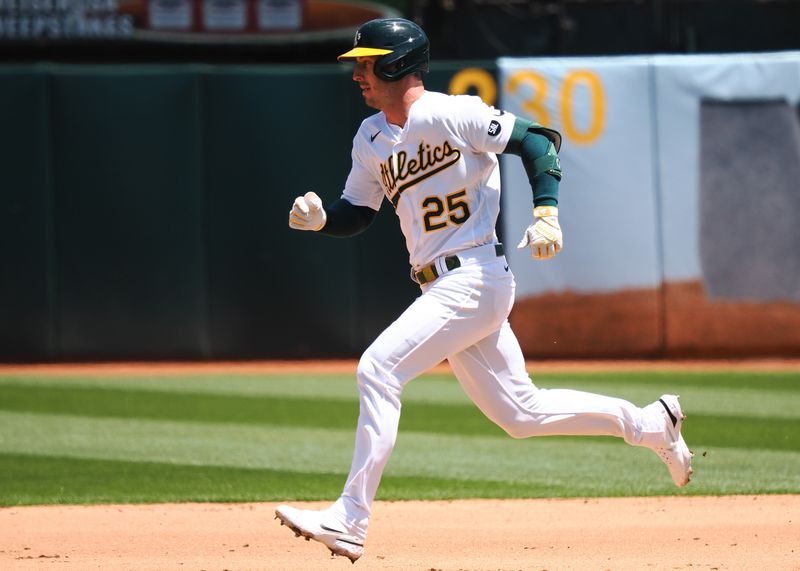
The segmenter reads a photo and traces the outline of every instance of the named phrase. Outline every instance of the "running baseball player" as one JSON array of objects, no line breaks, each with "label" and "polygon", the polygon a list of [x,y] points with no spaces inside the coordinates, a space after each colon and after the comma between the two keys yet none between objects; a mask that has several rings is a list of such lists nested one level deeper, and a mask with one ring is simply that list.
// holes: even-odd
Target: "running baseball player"
[{"label": "running baseball player", "polygon": [[358,85],[366,105],[379,111],[363,121],[354,138],[351,169],[340,198],[327,205],[312,191],[296,199],[289,214],[289,227],[334,236],[353,236],[368,228],[385,199],[397,215],[407,245],[412,278],[420,285],[421,295],[365,350],[356,369],[360,408],[351,468],[341,496],[329,508],[318,511],[279,505],[275,516],[297,534],[322,543],[333,553],[356,561],[363,554],[373,500],[397,436],[403,388],[407,383],[447,358],[464,391],[484,414],[514,438],[551,435],[609,435],[623,438],[629,445],[649,447],[664,461],[677,487],[689,483],[692,455],[680,433],[684,416],[677,396],[666,394],[643,408],[621,399],[566,389],[544,390],[536,387],[527,374],[523,354],[507,319],[514,300],[515,282],[494,229],[499,213],[501,187],[497,153],[520,155],[533,191],[533,218],[517,248],[528,248],[536,261],[550,259],[562,249],[563,240],[558,218],[558,200],[560,135],[555,131],[486,105],[475,96],[453,96],[425,90],[422,78],[429,66],[429,41],[420,26],[403,19],[382,19],[365,22],[356,33],[354,47],[337,59],[354,62],[353,79]]}]

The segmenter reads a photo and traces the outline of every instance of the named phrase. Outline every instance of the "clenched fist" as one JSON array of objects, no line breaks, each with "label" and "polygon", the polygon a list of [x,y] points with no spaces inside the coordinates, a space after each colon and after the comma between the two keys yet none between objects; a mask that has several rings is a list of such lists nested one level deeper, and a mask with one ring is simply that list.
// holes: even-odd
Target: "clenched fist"
[{"label": "clenched fist", "polygon": [[534,221],[527,229],[517,248],[520,249],[530,245],[532,259],[548,259],[553,257],[563,248],[563,235],[558,220],[558,208],[553,206],[540,206],[533,209]]},{"label": "clenched fist", "polygon": [[303,196],[297,197],[294,202],[289,214],[289,226],[294,229],[312,231],[317,231],[324,227],[327,220],[327,216],[322,206],[322,202],[318,195],[312,191],[307,193]]}]

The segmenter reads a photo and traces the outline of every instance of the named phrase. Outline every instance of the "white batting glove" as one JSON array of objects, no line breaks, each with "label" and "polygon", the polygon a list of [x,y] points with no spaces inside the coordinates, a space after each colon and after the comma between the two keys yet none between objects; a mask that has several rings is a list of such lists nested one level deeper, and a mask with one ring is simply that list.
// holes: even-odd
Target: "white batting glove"
[{"label": "white batting glove", "polygon": [[303,196],[297,197],[294,202],[289,214],[289,225],[292,229],[311,231],[318,231],[324,226],[327,220],[327,216],[322,204],[320,197],[312,191],[307,193]]},{"label": "white batting glove", "polygon": [[517,248],[521,249],[530,245],[532,259],[548,259],[553,257],[563,248],[563,235],[558,220],[558,208],[553,206],[540,206],[533,209],[534,221],[526,230]]}]

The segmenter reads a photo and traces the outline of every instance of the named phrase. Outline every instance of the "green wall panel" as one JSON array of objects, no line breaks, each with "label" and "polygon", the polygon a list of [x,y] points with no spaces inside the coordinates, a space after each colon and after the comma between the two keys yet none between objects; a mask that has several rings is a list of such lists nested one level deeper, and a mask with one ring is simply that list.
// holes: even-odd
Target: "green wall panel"
[{"label": "green wall panel", "polygon": [[67,358],[168,358],[201,356],[207,352],[203,235],[202,132],[200,128],[199,82],[196,73],[179,69],[120,68],[69,68],[57,70],[53,78],[53,118],[59,325],[60,352]]},{"label": "green wall panel", "polygon": [[[212,345],[215,355],[272,357],[333,356],[355,356],[377,332],[372,319],[403,302],[388,294],[378,300],[369,283],[384,279],[385,259],[397,256],[397,239],[387,245],[383,238],[387,228],[384,216],[362,236],[344,240],[288,229],[288,213],[295,197],[313,189],[328,203],[339,197],[351,164],[352,139],[366,112],[348,71],[333,65],[322,68],[241,68],[212,73],[206,78],[204,97],[207,137],[208,240]],[[405,253],[400,242],[399,275],[407,277]],[[397,315],[396,309],[383,318],[382,327]]]},{"label": "green wall panel", "polygon": [[[0,114],[4,127],[0,143],[3,197],[11,205],[2,228],[4,266],[0,312],[0,358],[30,360],[321,357],[357,356],[420,292],[409,278],[407,254],[393,209],[385,203],[374,224],[359,237],[338,239],[288,229],[288,212],[295,196],[314,189],[327,204],[339,197],[350,168],[352,139],[362,119],[375,112],[365,106],[348,66],[80,66],[46,64],[24,67],[0,67]],[[446,89],[458,66],[435,67],[429,78],[433,89]]]},{"label": "green wall panel", "polygon": [[0,359],[47,359],[53,355],[52,302],[52,274],[48,274],[50,259],[49,237],[51,212],[49,189],[49,147],[47,75],[33,67],[0,69],[0,205],[0,330]]},{"label": "green wall panel", "polygon": [[344,160],[349,164],[349,143],[336,121],[351,114],[337,88],[343,84],[341,73],[298,73],[290,68],[240,68],[219,71],[206,76],[204,95],[207,157],[206,168],[208,203],[208,262],[210,281],[210,317],[214,355],[225,356],[294,356],[345,353],[353,345],[355,308],[350,286],[355,277],[352,246],[288,229],[288,213],[295,196],[312,189],[327,199],[339,195],[337,183],[347,172]]}]

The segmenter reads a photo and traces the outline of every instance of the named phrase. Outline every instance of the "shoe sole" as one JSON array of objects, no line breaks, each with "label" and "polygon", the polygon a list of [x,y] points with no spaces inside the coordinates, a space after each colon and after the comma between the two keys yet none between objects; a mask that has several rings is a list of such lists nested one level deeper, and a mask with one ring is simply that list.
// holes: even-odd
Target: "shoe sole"
[{"label": "shoe sole", "polygon": [[329,549],[332,555],[346,557],[353,563],[361,556],[355,556],[343,550],[337,552],[337,548],[329,546],[323,542],[316,539],[313,534],[297,526],[276,511],[275,518],[279,520],[282,526],[286,526],[293,531],[296,537],[304,537],[306,541],[314,540],[317,541]]}]

